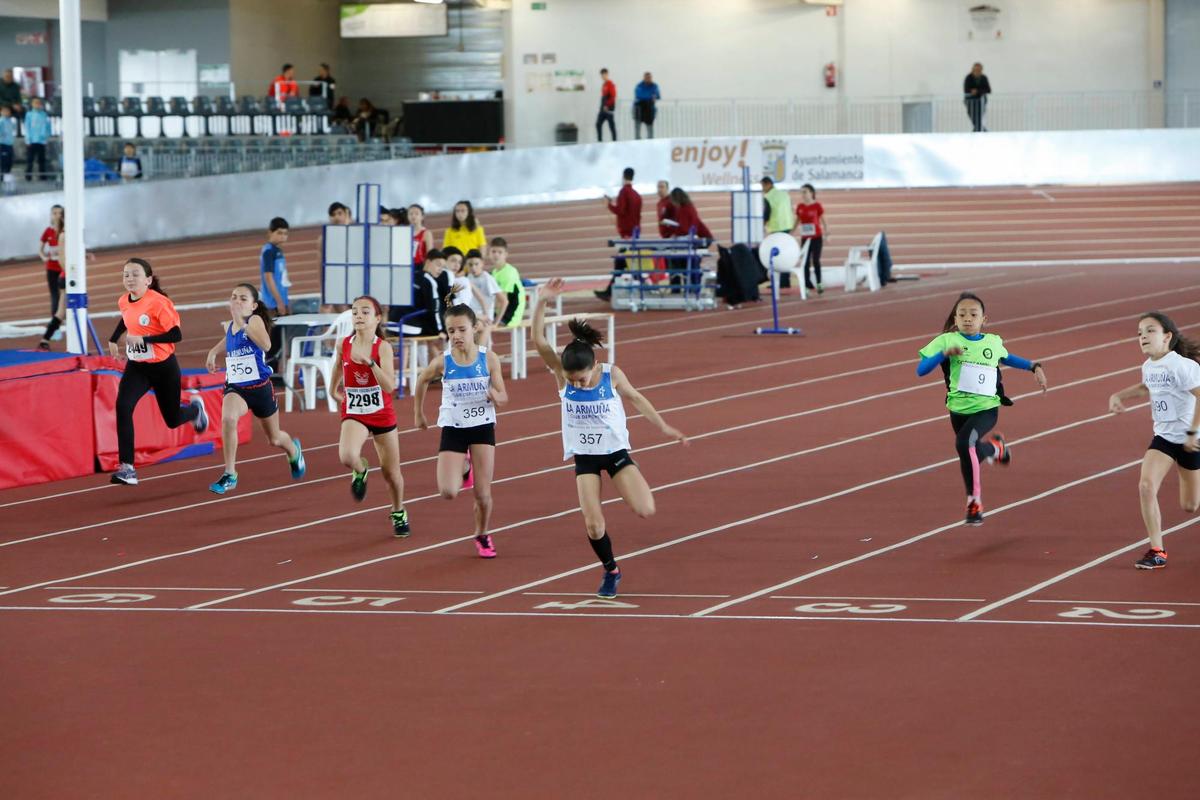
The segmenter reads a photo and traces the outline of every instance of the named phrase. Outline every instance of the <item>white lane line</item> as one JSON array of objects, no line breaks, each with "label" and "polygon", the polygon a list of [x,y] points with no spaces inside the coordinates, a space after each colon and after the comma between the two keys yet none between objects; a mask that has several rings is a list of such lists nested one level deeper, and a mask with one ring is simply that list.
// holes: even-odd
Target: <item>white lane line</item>
[{"label": "white lane line", "polygon": [[[832,357],[860,351],[862,347],[850,347],[841,349],[699,375],[680,378],[641,387],[642,392],[660,388],[761,370],[765,367],[776,367]],[[1075,306],[1000,320],[1001,325],[1075,312],[1164,295],[1174,295],[1182,291],[1200,289],[1200,284],[1137,295],[1081,306]],[[15,506],[97,491],[122,488],[109,483],[35,497],[0,504],[0,509]],[[147,477],[141,481],[145,482],[210,471],[214,468],[211,464]],[[546,403],[523,408],[502,411],[497,414],[502,417],[557,407],[558,403]],[[1111,323],[1122,318],[1112,318],[1054,331],[1058,333]],[[926,340],[926,333],[888,341],[889,345]],[[242,465],[279,458],[279,454],[273,454],[240,460]],[[309,453],[338,446],[336,441],[325,444],[305,446],[305,452]],[[1039,338],[1047,334],[1028,334],[1010,338],[1009,342],[1030,338]],[[398,431],[402,436],[416,432],[416,427]],[[1180,306],[1170,306],[1163,310],[1174,310],[1195,304],[1185,304]],[[982,290],[990,290],[1007,284],[985,286]],[[883,366],[892,366],[909,362],[910,360]]]},{"label": "white lane line", "polygon": [[[437,594],[464,595],[483,594],[482,590],[414,590],[392,589],[357,589],[289,588],[281,590],[285,592],[308,593],[329,593],[349,595],[362,594]],[[232,591],[246,591],[240,589]]]},{"label": "white lane line", "polygon": [[[642,598],[667,598],[700,599],[711,598],[716,599],[729,597],[729,594],[688,594],[622,593],[620,597],[629,598],[635,597]],[[523,595],[532,596],[563,597],[594,597],[596,593],[580,592],[524,592]]]},{"label": "white lane line", "polygon": [[[696,612],[694,616],[706,616],[736,605],[778,592],[786,588],[902,548],[964,525],[961,519],[898,542],[796,577],[767,588],[747,594]],[[1140,459],[1065,483],[1039,493],[999,507],[988,512],[992,516],[1045,498],[1097,479],[1102,478],[1140,464]],[[1109,418],[1111,414],[1089,420],[1094,421]]]},{"label": "white lane line", "polygon": [[237,588],[215,587],[126,587],[104,586],[66,586],[56,585],[43,587],[47,591],[55,590],[90,591],[106,591],[129,592],[158,591],[217,592],[238,592],[244,590]]},{"label": "white lane line", "polygon": [[[945,420],[943,414],[863,434],[839,441],[817,446],[755,462],[653,487],[651,491],[660,491],[756,468],[812,453],[844,446],[851,443],[876,439],[882,435],[917,426]],[[286,587],[344,573],[352,570],[422,553],[471,540],[473,536],[466,536],[436,543],[423,547],[336,568],[317,574],[278,583],[232,596],[194,605],[188,608],[203,608]],[[492,534],[570,515],[581,510],[576,506],[558,512],[531,518],[493,529]],[[1063,430],[1112,416],[1108,414],[1031,435],[1020,440],[1014,440],[1013,444],[1028,441]],[[730,428],[698,435],[691,438],[694,440],[739,429],[747,428],[775,420],[761,420]],[[947,459],[894,477],[902,477],[936,467],[954,463],[957,459]],[[1060,390],[1109,376],[1109,374],[1053,387],[1050,391]],[[891,478],[867,484],[823,498],[827,499],[891,480]],[[519,587],[506,593],[511,593],[536,586],[547,581],[541,581]],[[574,574],[594,568],[594,564],[579,568],[568,574]],[[620,502],[619,496],[602,501],[602,505]],[[673,443],[662,443],[640,451],[675,445]],[[554,469],[541,471],[544,473],[568,468],[569,464]],[[1131,367],[1112,374],[1139,369],[1141,367]],[[1034,394],[1019,395],[1014,399],[1020,399]],[[808,412],[799,412],[788,417],[800,416]],[[811,504],[822,500],[818,499],[801,505]],[[509,479],[501,479],[498,483]]]},{"label": "white lane line", "polygon": [[[1065,580],[1113,558],[1147,546],[1147,541],[1143,538],[1134,543],[1110,552],[1084,564],[1041,582],[1033,586],[982,607],[959,617],[957,621],[969,621]],[[1200,517],[1195,517],[1162,532],[1163,537],[1200,522]],[[1146,605],[1154,605],[1147,601]],[[1129,569],[1135,568],[1130,565]]]},{"label": "white lane line", "polygon": [[1034,599],[1025,601],[1029,603],[1056,604],[1093,605],[1103,605],[1160,606],[1174,606],[1189,607],[1200,606],[1200,603],[1188,602],[1163,602],[1154,600],[1138,601],[1107,601],[1085,600],[1046,600]]},{"label": "white lane line", "polygon": [[911,602],[986,602],[986,599],[974,598],[925,598],[903,597],[866,597],[844,596],[808,596],[772,595],[768,599],[793,600],[838,600]]}]

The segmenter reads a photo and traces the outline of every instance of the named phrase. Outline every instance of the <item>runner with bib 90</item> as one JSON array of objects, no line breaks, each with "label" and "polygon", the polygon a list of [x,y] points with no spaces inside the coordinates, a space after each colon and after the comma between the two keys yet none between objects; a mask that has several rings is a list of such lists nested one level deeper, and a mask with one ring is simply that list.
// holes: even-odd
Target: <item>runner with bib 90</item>
[{"label": "runner with bib 90", "polygon": [[636,515],[645,518],[656,512],[652,491],[629,453],[630,442],[622,399],[626,399],[667,437],[686,444],[685,435],[666,423],[648,400],[630,383],[621,369],[614,365],[597,363],[594,350],[602,344],[601,334],[582,320],[570,320],[569,327],[573,340],[564,347],[560,356],[545,336],[545,311],[547,303],[560,295],[566,286],[563,278],[553,278],[539,292],[532,325],[532,335],[539,355],[554,375],[561,400],[562,434],[565,460],[574,456],[577,490],[589,541],[604,570],[604,577],[597,594],[600,598],[615,598],[621,577],[601,507],[601,471],[608,472],[621,497]]},{"label": "runner with bib 90", "polygon": [[947,390],[946,404],[956,436],[956,445],[967,496],[966,525],[981,525],[983,521],[981,478],[981,462],[1009,464],[1012,457],[1001,433],[990,433],[997,423],[1001,396],[998,386],[998,365],[1032,371],[1043,393],[1047,388],[1046,376],[1040,364],[1008,353],[1000,336],[982,331],[986,320],[984,302],[974,294],[964,293],[959,296],[944,325],[943,332],[918,352],[921,358],[916,374],[923,377],[938,366],[942,366]]}]

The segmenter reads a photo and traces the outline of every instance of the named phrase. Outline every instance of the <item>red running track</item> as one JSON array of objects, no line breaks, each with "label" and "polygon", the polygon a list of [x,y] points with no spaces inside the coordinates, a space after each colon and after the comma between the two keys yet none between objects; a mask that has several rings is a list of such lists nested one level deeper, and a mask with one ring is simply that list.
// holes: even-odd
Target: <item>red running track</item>
[{"label": "red running track", "polygon": [[[1108,394],[1137,380],[1136,315],[1150,306],[1166,309],[1183,325],[1200,326],[1200,278],[1184,267],[959,271],[870,293],[785,301],[782,314],[809,337],[762,340],[748,333],[770,315],[761,307],[711,314],[621,316],[618,361],[670,421],[693,436],[688,449],[666,443],[644,419],[630,422],[638,460],[656,492],[658,516],[641,521],[615,502],[606,511],[626,577],[616,603],[594,599],[599,573],[584,539],[569,468],[560,461],[554,384],[541,371],[515,384],[498,428],[495,561],[473,557],[469,501],[434,497],[436,433],[405,430],[400,437],[414,537],[392,540],[377,479],[362,507],[351,502],[336,454],[336,418],[322,411],[285,415],[284,426],[305,441],[310,475],[297,485],[259,437],[243,450],[238,492],[220,499],[205,490],[221,469],[213,457],[147,468],[137,489],[103,485],[103,476],[0,493],[0,623],[4,729],[0,734],[0,797],[382,797],[1190,797],[1200,771],[1189,750],[1198,726],[1191,665],[1200,654],[1200,599],[1192,522],[1174,503],[1172,478],[1161,497],[1173,557],[1169,570],[1145,574],[1130,565],[1144,545],[1136,498],[1137,463],[1151,433],[1145,407],[1117,417],[1105,413]],[[1052,390],[1041,396],[1028,375],[1005,372],[1017,405],[1001,414],[1015,464],[984,475],[986,525],[961,527],[962,492],[937,376],[914,377],[915,350],[935,334],[956,292],[978,290],[1011,351],[1046,362]]]}]

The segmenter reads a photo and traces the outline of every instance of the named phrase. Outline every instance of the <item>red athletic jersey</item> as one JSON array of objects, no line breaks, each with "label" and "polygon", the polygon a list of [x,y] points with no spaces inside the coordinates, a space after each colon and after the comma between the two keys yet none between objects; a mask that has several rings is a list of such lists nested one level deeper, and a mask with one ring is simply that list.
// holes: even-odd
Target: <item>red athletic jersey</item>
[{"label": "red athletic jersey", "polygon": [[802,240],[817,238],[822,238],[822,231],[819,222],[825,211],[818,201],[811,204],[800,203],[795,207],[797,222],[801,227]]},{"label": "red athletic jersey", "polygon": [[611,111],[615,110],[617,95],[617,90],[614,82],[610,80],[605,80],[602,86],[601,96],[602,100],[602,108],[607,111]]},{"label": "red athletic jersey", "polygon": [[425,238],[426,228],[418,229],[414,229],[412,234],[413,242],[412,264],[416,265],[422,265],[426,259],[426,240]]},{"label": "red athletic jersey", "polygon": [[[393,426],[397,423],[391,394],[383,391],[370,366],[352,362],[351,351],[353,335],[343,339],[341,351],[345,398],[342,403],[341,419],[354,419],[368,426],[379,428]],[[372,360],[378,361],[382,339],[375,337],[371,350]]]},{"label": "red athletic jersey", "polygon": [[59,235],[57,230],[52,227],[47,227],[43,233],[40,241],[47,245],[48,255],[48,259],[45,263],[45,267],[47,271],[62,273],[63,269],[60,262],[59,251]]}]

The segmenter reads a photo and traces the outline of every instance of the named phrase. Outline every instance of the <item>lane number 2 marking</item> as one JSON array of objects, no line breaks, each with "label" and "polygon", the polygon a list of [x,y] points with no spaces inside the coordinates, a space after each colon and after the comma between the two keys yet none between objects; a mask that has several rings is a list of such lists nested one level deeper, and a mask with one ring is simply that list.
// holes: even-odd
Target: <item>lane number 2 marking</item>
[{"label": "lane number 2 marking", "polygon": [[1175,616],[1175,611],[1163,609],[1137,608],[1122,612],[1104,608],[1086,607],[1075,607],[1070,610],[1059,613],[1058,616],[1071,619],[1094,619],[1098,617],[1104,617],[1123,620],[1143,620],[1164,619]]}]

